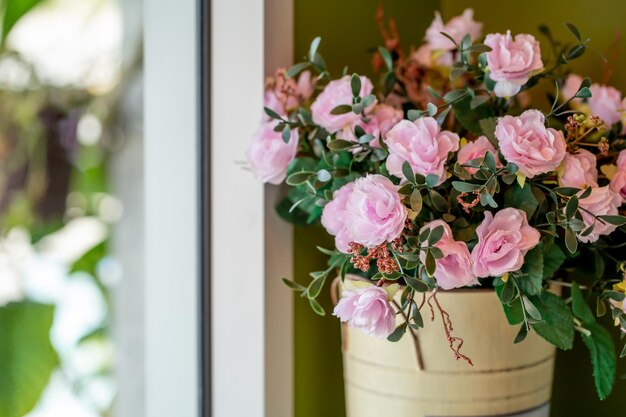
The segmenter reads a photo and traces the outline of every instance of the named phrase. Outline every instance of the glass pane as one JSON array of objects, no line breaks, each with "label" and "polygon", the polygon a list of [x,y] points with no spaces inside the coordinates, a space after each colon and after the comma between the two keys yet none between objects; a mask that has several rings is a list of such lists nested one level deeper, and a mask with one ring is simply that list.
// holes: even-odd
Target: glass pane
[{"label": "glass pane", "polygon": [[73,0],[26,1],[8,0],[3,19],[3,42],[0,59],[0,417],[56,417],[143,416],[142,237],[142,110],[141,1]]}]

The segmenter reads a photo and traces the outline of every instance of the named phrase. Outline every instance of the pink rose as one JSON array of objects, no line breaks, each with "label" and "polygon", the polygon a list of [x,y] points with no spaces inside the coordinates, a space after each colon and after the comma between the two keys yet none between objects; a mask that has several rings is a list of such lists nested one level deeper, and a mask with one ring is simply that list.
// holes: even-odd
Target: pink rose
[{"label": "pink rose", "polygon": [[[375,138],[369,142],[369,145],[375,147],[380,147],[379,136],[380,138],[380,130],[379,123],[376,117],[369,117],[367,122],[360,118],[351,125],[346,126],[336,133],[336,138],[355,142],[359,141],[355,134],[355,127],[357,126],[361,127],[366,134],[372,135]],[[363,148],[360,147],[356,148],[350,149],[353,153],[361,150]]]},{"label": "pink rose", "polygon": [[611,180],[609,185],[610,189],[617,193],[621,195],[622,199],[622,203],[626,203],[626,150],[622,150],[619,155],[617,162],[617,171]]},{"label": "pink rose", "polygon": [[558,173],[559,181],[560,186],[564,187],[585,188],[588,186],[597,187],[597,178],[596,157],[591,152],[581,149],[574,153],[567,153],[564,158]]},{"label": "pink rose", "polygon": [[375,118],[378,122],[381,136],[384,138],[389,131],[399,122],[403,119],[403,111],[395,108],[387,104],[380,104],[375,108],[374,115]]},{"label": "pink rose", "polygon": [[263,122],[253,136],[247,153],[247,157],[251,167],[252,171],[259,180],[264,183],[279,184],[285,179],[288,166],[295,157],[297,152],[299,141],[299,135],[296,129],[292,130],[289,142],[285,143],[282,138],[281,133],[274,131],[274,127],[278,124],[277,120],[276,121]]},{"label": "pink rose", "polygon": [[392,241],[399,236],[404,228],[407,215],[407,209],[403,204],[397,191],[398,187],[384,176],[375,174],[357,179],[354,183],[354,188],[346,201],[346,218],[348,231],[354,242],[361,244],[367,247],[374,247],[382,243]]},{"label": "pink rose", "polygon": [[371,286],[363,289],[356,289],[352,291],[344,290],[341,298],[334,309],[333,314],[343,322],[347,322],[352,327],[359,328],[368,335],[380,338],[386,338],[395,330],[395,312],[387,299],[388,295],[384,289],[376,286]]},{"label": "pink rose", "polygon": [[518,93],[521,88],[529,79],[532,74],[543,69],[539,42],[531,35],[527,34],[517,34],[514,39],[508,30],[505,36],[499,33],[493,34],[488,34],[485,39],[484,43],[493,49],[487,53],[487,62],[490,72],[490,78],[496,82],[494,91],[497,97],[509,97]]},{"label": "pink rose", "polygon": [[[576,95],[583,81],[583,77],[579,75],[573,73],[568,75],[561,89],[561,100],[565,101]],[[575,99],[572,101],[579,101],[582,99]]]},{"label": "pink rose", "polygon": [[[331,114],[332,109],[340,105],[352,105],[351,76],[347,75],[339,79],[331,81],[318,96],[311,106],[311,110],[313,121],[325,129],[330,133],[334,133],[357,122],[363,116],[350,112],[338,115]],[[361,76],[361,85],[360,96],[363,97],[372,93],[373,86],[370,80],[366,76]],[[374,105],[374,103],[365,112],[367,115]]]},{"label": "pink rose", "polygon": [[459,136],[455,133],[441,130],[435,119],[431,117],[422,117],[413,122],[403,120],[396,124],[387,134],[385,141],[389,149],[389,154],[386,165],[390,173],[399,178],[404,178],[402,171],[403,162],[408,161],[414,173],[423,175],[434,174],[439,177],[438,185],[446,181],[446,171],[445,166],[449,152],[457,151],[459,147]]},{"label": "pink rose", "polygon": [[591,84],[590,89],[592,96],[588,100],[589,108],[592,114],[601,118],[607,125],[611,125],[617,123],[621,118],[623,110],[621,94],[618,90],[613,87],[596,84]]},{"label": "pink rose", "polygon": [[349,244],[353,239],[347,227],[348,213],[347,215],[346,206],[348,199],[354,188],[355,183],[351,182],[338,189],[333,193],[333,199],[325,205],[322,213],[321,222],[329,234],[335,236],[335,246],[342,252],[347,253],[349,248]]},{"label": "pink rose", "polygon": [[[444,229],[444,236],[434,245],[442,251],[444,256],[436,261],[436,268],[434,276],[439,287],[446,290],[478,284],[478,281],[472,270],[470,253],[465,242],[455,241],[451,230],[447,223],[441,220],[435,220],[424,225],[420,231],[420,233],[427,229],[433,229],[441,225]],[[425,262],[425,253],[421,251],[420,256],[422,262]],[[427,243],[428,242],[424,242],[424,247]]]},{"label": "pink rose", "polygon": [[443,32],[450,36],[458,44],[460,44],[464,36],[469,34],[473,42],[481,37],[482,28],[483,24],[473,20],[473,9],[465,9],[462,15],[454,17],[444,24],[439,12],[435,12],[435,17],[429,28],[427,29],[425,39],[431,50],[445,50],[450,51],[456,49],[455,45],[446,37],[440,33]]},{"label": "pink rose", "polygon": [[[374,139],[369,142],[369,146],[380,148],[380,144],[379,140],[381,136],[384,137],[391,128],[403,118],[403,114],[402,110],[398,110],[391,106],[386,104],[378,104],[371,115],[367,117],[368,121],[366,122],[362,119],[357,120],[353,125],[345,127],[335,135],[337,138],[356,142],[358,139],[354,133],[355,128],[357,125],[362,128],[365,133],[374,136]],[[356,151],[361,150],[358,148],[353,150]]]},{"label": "pink rose", "polygon": [[410,54],[410,59],[416,62],[420,66],[428,68],[435,66],[451,67],[454,62],[454,56],[453,52],[449,51],[437,50],[435,53],[428,44],[424,44]]},{"label": "pink rose", "polygon": [[[266,90],[264,96],[264,106],[269,108],[278,114],[283,116],[295,109],[311,97],[314,91],[316,81],[308,70],[301,72],[297,80],[286,78],[286,70],[280,67],[276,72],[274,77],[268,77],[266,84]],[[268,119],[267,114],[264,118]]]},{"label": "pink rose", "polygon": [[611,180],[609,186],[611,190],[619,194],[622,198],[622,203],[626,203],[626,170],[622,169],[617,171]]},{"label": "pink rose", "polygon": [[472,251],[471,258],[474,268],[474,274],[479,277],[498,277],[508,272],[517,271],[522,267],[526,253],[538,244],[540,239],[540,233],[529,225],[525,212],[515,208],[506,208],[493,215],[490,211],[485,211],[485,218],[477,228],[478,242]]},{"label": "pink rose", "polygon": [[[497,166],[501,167],[502,165],[497,156],[497,151],[486,136],[481,136],[472,142],[469,142],[462,146],[457,155],[457,161],[461,164],[465,164],[474,159],[483,158],[487,152],[491,152],[495,157]],[[478,169],[469,167],[465,169],[473,175]]]},{"label": "pink rose", "polygon": [[519,171],[527,177],[531,178],[539,174],[555,170],[565,157],[566,149],[566,143],[562,132],[550,128],[546,128],[544,124],[544,116],[539,110],[527,110],[518,117],[506,116],[499,120],[496,127],[495,134],[499,142],[500,150],[508,162],[514,163],[519,167]]},{"label": "pink rose", "polygon": [[[616,226],[598,221],[597,222],[594,216],[607,215],[618,215],[618,210],[622,202],[622,197],[617,193],[611,190],[608,186],[592,188],[591,194],[586,198],[579,200],[579,210],[584,223],[588,227],[595,224],[593,231],[586,236],[582,236],[578,235],[578,240],[585,243],[596,242],[601,235],[607,235],[613,232],[616,228]],[[583,192],[582,190],[579,195]]]}]

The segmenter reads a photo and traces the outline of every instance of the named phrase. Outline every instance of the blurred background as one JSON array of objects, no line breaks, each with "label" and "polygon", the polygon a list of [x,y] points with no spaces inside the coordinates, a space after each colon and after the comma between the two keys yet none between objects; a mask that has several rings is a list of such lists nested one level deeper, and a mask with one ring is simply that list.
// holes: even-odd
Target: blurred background
[{"label": "blurred background", "polygon": [[[0,57],[0,417],[145,417],[144,391],[143,204],[143,133],[142,7],[141,0],[3,0]],[[594,49],[575,64],[574,70],[626,91],[626,57],[620,36],[625,28],[626,2],[606,0],[593,5],[581,0],[524,2],[444,0],[421,1],[397,0],[294,0],[294,57],[304,57],[313,37],[322,35],[321,50],[334,76],[348,63],[350,70],[372,76],[371,49],[383,43],[375,17],[379,4],[384,5],[385,21],[394,18],[403,48],[419,45],[436,9],[447,19],[462,12],[465,7],[474,7],[476,20],[484,22],[483,34],[496,31],[531,32],[541,40],[538,25],[548,24],[556,38],[567,38],[563,22],[573,22],[592,42]],[[344,410],[339,326],[334,318],[313,316],[307,304],[294,300],[294,404],[296,417],[343,416]],[[624,379],[617,382],[612,396],[601,404],[593,394],[590,364],[585,349],[578,345],[574,351],[558,354],[552,416],[623,416]],[[294,278],[306,280],[310,270],[318,270],[325,260],[315,249],[315,245],[330,246],[330,239],[321,228],[301,226],[294,229]],[[615,70],[607,81],[602,56],[608,56]],[[622,362],[618,376],[626,373]]]},{"label": "blurred background", "polygon": [[141,219],[133,213],[141,213],[142,189],[142,81],[141,2],[128,0],[4,0],[2,4],[2,32],[0,56],[0,417],[92,417],[118,415],[142,416],[142,362]]}]

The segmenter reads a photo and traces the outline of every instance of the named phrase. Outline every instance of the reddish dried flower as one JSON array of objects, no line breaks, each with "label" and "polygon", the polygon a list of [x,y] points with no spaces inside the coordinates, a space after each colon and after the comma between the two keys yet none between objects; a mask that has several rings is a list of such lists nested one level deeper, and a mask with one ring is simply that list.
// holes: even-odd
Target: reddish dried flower
[{"label": "reddish dried flower", "polygon": [[469,202],[464,199],[469,195],[469,194],[465,192],[460,193],[457,198],[458,203],[462,206],[463,210],[467,213],[470,213],[472,208],[474,208],[480,201],[480,196],[478,192],[475,191],[471,193],[475,195],[475,197],[473,200]]},{"label": "reddish dried flower", "polygon": [[609,143],[607,138],[606,137],[602,137],[600,140],[599,144],[598,142],[598,147],[599,151],[602,156],[607,156],[609,151]]}]

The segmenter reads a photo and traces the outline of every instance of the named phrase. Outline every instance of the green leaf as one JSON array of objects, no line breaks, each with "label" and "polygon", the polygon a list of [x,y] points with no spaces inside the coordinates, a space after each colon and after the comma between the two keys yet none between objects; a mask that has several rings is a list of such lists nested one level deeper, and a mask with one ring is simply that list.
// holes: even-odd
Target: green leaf
[{"label": "green leaf", "polygon": [[498,146],[498,141],[495,135],[495,129],[497,124],[498,118],[496,117],[491,117],[485,118],[479,121],[480,128],[482,132],[489,140],[494,146]]},{"label": "green leaf", "polygon": [[308,62],[302,62],[294,65],[286,71],[285,77],[289,78],[293,78],[299,74],[301,72],[306,69],[310,67],[312,65]]},{"label": "green leaf", "polygon": [[341,139],[335,139],[327,143],[328,148],[333,151],[339,151],[351,148],[356,144],[353,142]]},{"label": "green leaf", "polygon": [[398,326],[387,338],[388,341],[392,342],[396,342],[400,340],[405,333],[407,329],[407,323],[405,322]]},{"label": "green leaf", "polygon": [[527,314],[533,319],[538,321],[542,319],[542,316],[540,312],[537,308],[528,297],[524,296],[521,297],[525,309]]},{"label": "green leaf", "polygon": [[440,241],[443,236],[445,230],[443,226],[439,225],[432,229],[428,237],[428,242],[429,246],[435,245],[436,243]]},{"label": "green leaf", "polygon": [[314,299],[309,298],[309,303],[311,307],[315,313],[321,316],[325,316],[325,311],[323,307]]},{"label": "green leaf", "polygon": [[576,282],[573,282],[571,287],[572,305],[572,310],[575,316],[581,320],[586,324],[595,323],[595,318],[589,306],[585,301],[583,294],[580,288]]},{"label": "green leaf", "polygon": [[505,304],[509,304],[515,297],[517,295],[517,291],[512,279],[508,279],[504,284],[504,285],[501,290],[500,297],[502,303]]},{"label": "green leaf", "polygon": [[566,256],[556,243],[552,239],[544,244],[543,255],[543,279],[548,279],[552,278],[559,269],[565,260]]},{"label": "green leaf", "polygon": [[289,142],[291,138],[291,128],[287,125],[286,125],[281,134],[282,139],[284,143],[289,143]]},{"label": "green leaf", "polygon": [[424,282],[421,280],[405,274],[404,278],[408,286],[412,288],[414,290],[421,293],[427,292],[429,290],[429,286]]},{"label": "green leaf", "polygon": [[526,183],[523,188],[519,187],[518,185],[514,185],[508,188],[504,194],[504,206],[509,207],[514,207],[523,210],[526,214],[527,218],[531,219],[533,215],[539,206],[539,204],[534,195],[530,184]]},{"label": "green leaf", "polygon": [[514,344],[516,344],[522,342],[527,336],[528,332],[528,328],[526,324],[527,323],[522,323],[522,324],[514,340]]},{"label": "green leaf", "polygon": [[579,30],[573,24],[566,22],[564,23],[567,28],[574,36],[579,42],[582,42],[582,39]]},{"label": "green leaf", "polygon": [[617,357],[614,344],[610,334],[605,328],[596,323],[591,323],[585,327],[592,333],[588,336],[581,332],[582,339],[587,346],[590,352],[593,368],[593,374],[596,387],[599,398],[603,401],[611,393],[615,379]]},{"label": "green leaf", "polygon": [[438,109],[436,105],[432,103],[428,103],[427,105],[427,109],[428,115],[432,117],[437,113]]},{"label": "green leaf", "polygon": [[419,190],[416,187],[411,194],[410,201],[410,205],[412,210],[418,214],[421,212],[423,205],[423,199]]},{"label": "green leaf", "polygon": [[411,183],[415,183],[415,175],[411,166],[409,162],[408,161],[404,161],[402,165],[402,172],[405,178]]},{"label": "green leaf", "polygon": [[439,181],[439,176],[438,176],[435,174],[428,174],[425,179],[425,184],[428,188],[432,188],[436,186]]},{"label": "green leaf", "polygon": [[353,74],[351,78],[351,89],[353,97],[357,97],[360,95],[361,85],[361,81],[360,77],[356,74]]},{"label": "green leaf", "polygon": [[540,244],[528,252],[525,257],[522,269],[524,276],[515,279],[524,294],[531,295],[536,295],[542,291],[543,271],[544,268],[543,263],[543,245]]},{"label": "green leaf", "polygon": [[571,350],[574,338],[574,325],[572,313],[567,304],[559,297],[551,293],[546,291],[537,296],[530,297],[533,303],[539,311],[543,321],[532,324],[533,329],[543,338],[557,347],[563,350]]},{"label": "green leaf", "polygon": [[416,304],[414,303],[412,311],[412,317],[414,322],[419,328],[423,328],[424,324],[422,316],[420,311]]},{"label": "green leaf", "polygon": [[409,109],[407,113],[407,118],[412,122],[420,118],[425,113],[422,111],[413,109]]},{"label": "green leaf", "polygon": [[297,172],[292,174],[287,177],[286,182],[288,185],[295,186],[302,184],[308,181],[311,176],[315,174],[314,172],[304,171],[300,172]]},{"label": "green leaf", "polygon": [[578,197],[576,196],[572,196],[567,202],[565,210],[565,212],[567,219],[571,219],[575,216],[578,211],[579,204]]},{"label": "green leaf", "polygon": [[625,224],[626,224],[626,216],[616,215],[600,215],[599,218],[605,222],[612,225],[617,226],[621,226]]},{"label": "green leaf", "polygon": [[453,181],[452,184],[453,188],[457,190],[458,191],[463,192],[470,193],[481,188],[481,184],[475,184],[459,181]]},{"label": "green leaf", "polygon": [[393,64],[392,57],[389,51],[381,46],[378,49],[379,52],[384,61],[387,68],[390,72],[393,68]]},{"label": "green leaf", "polygon": [[452,90],[445,94],[443,98],[444,100],[445,101],[449,103],[454,102],[465,96],[467,94],[467,90],[465,89],[455,89],[457,90]]},{"label": "green leaf", "polygon": [[271,118],[273,119],[282,120],[282,116],[281,116],[277,113],[271,109],[267,107],[264,107],[264,110],[267,115]]},{"label": "green leaf", "polygon": [[475,96],[471,99],[470,103],[470,107],[472,110],[478,107],[487,102],[490,98],[490,96],[485,95],[481,95],[479,96]]},{"label": "green leaf", "polygon": [[2,28],[2,42],[5,43],[8,35],[17,22],[34,7],[38,5],[43,0],[6,0]]},{"label": "green leaf", "polygon": [[565,243],[567,248],[569,252],[573,254],[577,251],[578,241],[575,232],[569,227],[567,227],[565,231]]},{"label": "green leaf", "polygon": [[333,108],[330,113],[333,115],[340,115],[352,112],[352,106],[347,104],[342,104]]},{"label": "green leaf", "polygon": [[435,273],[436,269],[436,260],[434,256],[431,251],[427,251],[426,253],[426,257],[425,264],[427,274],[429,277],[433,277]]},{"label": "green leaf", "polygon": [[53,371],[58,364],[58,357],[51,344],[49,334],[53,320],[54,312],[54,306],[25,302],[7,304],[0,309],[0,417],[20,417],[29,413],[37,403],[48,382]]},{"label": "green leaf", "polygon": [[592,94],[589,88],[587,87],[583,87],[576,93],[575,97],[578,98],[588,98],[592,97]]},{"label": "green leaf", "polygon": [[306,289],[307,288],[293,281],[286,278],[287,277],[282,277],[282,280],[285,285],[294,290],[299,291],[305,291]]},{"label": "green leaf", "polygon": [[307,297],[310,299],[314,299],[318,297],[321,291],[326,280],[327,275],[325,271],[319,271],[310,275],[317,274],[314,278],[309,285],[307,289]]},{"label": "green leaf", "polygon": [[309,51],[309,58],[310,62],[315,60],[315,56],[321,42],[321,37],[317,37],[312,40]]}]

